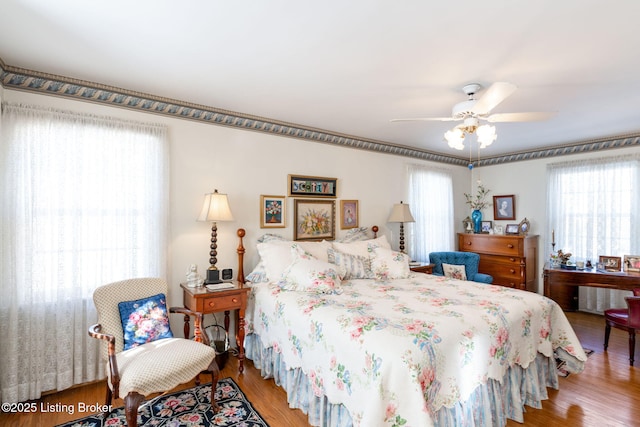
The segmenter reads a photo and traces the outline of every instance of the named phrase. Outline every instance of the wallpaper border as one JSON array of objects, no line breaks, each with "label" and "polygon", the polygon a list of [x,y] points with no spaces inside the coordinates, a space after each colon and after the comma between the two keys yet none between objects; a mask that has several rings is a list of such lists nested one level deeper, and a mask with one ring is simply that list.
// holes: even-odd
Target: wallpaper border
[{"label": "wallpaper border", "polygon": [[[6,88],[27,91],[108,105],[115,107],[132,109],[144,112],[203,122],[211,124],[335,145],[461,166],[468,166],[469,159],[444,155],[388,142],[362,138],[270,119],[152,95],[75,79],[5,65],[0,58],[0,84]],[[481,159],[474,163],[474,167],[485,166],[594,151],[640,145],[640,133],[553,147]]]}]

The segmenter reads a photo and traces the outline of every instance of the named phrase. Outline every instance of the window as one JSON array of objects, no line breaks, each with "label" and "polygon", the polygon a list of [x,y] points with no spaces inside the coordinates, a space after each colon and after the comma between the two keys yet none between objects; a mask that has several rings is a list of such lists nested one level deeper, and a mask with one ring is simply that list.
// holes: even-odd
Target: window
[{"label": "window", "polygon": [[[548,212],[548,237],[554,231],[556,242],[555,249],[570,252],[575,260],[590,260],[595,263],[600,255],[621,256],[640,253],[640,229],[638,223],[640,208],[637,186],[640,181],[640,156],[623,156],[553,164],[548,166],[547,208]],[[580,288],[580,309],[588,311],[601,312],[608,307],[626,307],[623,297],[630,293],[596,288]]]},{"label": "window", "polygon": [[[19,105],[3,104],[0,140],[0,186],[2,241],[0,245],[0,335],[4,344],[0,350],[0,390],[3,402],[38,398],[41,391],[64,388],[101,377],[102,367],[94,340],[87,340],[87,327],[97,319],[91,298],[96,287],[113,281],[142,276],[165,276],[168,221],[168,151],[165,127]],[[30,358],[20,358],[18,354],[32,354]]]},{"label": "window", "polygon": [[425,166],[410,164],[408,168],[409,194],[408,201],[416,223],[408,224],[408,239],[409,243],[408,252],[415,261],[428,262],[430,252],[452,250],[454,246],[453,180],[450,171]]}]

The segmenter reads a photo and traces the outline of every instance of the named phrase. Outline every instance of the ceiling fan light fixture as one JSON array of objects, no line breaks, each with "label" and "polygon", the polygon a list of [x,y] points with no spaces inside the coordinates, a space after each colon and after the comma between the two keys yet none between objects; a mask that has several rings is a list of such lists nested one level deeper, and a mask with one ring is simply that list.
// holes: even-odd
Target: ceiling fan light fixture
[{"label": "ceiling fan light fixture", "polygon": [[463,150],[464,148],[463,141],[464,143],[465,133],[459,128],[457,127],[444,133],[444,136],[450,148],[453,148],[459,150]]},{"label": "ceiling fan light fixture", "polygon": [[496,140],[497,136],[495,126],[491,125],[481,125],[476,130],[478,141],[480,144],[480,148],[485,148],[490,145]]}]

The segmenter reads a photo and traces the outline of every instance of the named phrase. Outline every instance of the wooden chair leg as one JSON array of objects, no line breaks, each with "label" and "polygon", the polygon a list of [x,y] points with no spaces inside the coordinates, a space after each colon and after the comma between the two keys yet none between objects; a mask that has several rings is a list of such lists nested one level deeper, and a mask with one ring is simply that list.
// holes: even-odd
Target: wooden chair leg
[{"label": "wooden chair leg", "polygon": [[611,325],[608,324],[608,322],[605,326],[604,346],[604,348],[605,352],[606,351],[608,347],[608,345],[611,329]]},{"label": "wooden chair leg", "polygon": [[632,329],[629,332],[629,346],[630,362],[630,366],[633,366],[634,364],[635,343],[635,331],[636,330]]},{"label": "wooden chair leg", "polygon": [[215,399],[215,394],[219,377],[220,371],[219,373],[219,368],[216,361],[215,356],[208,368],[208,370],[211,374],[212,379],[211,384],[211,396],[210,398],[211,402],[211,406],[214,413],[217,413],[220,409]]},{"label": "wooden chair leg", "polygon": [[[113,394],[111,388],[110,389],[108,382],[106,385],[106,389],[105,408],[107,408],[111,407]],[[108,410],[105,409],[105,412],[103,413],[103,417],[105,420],[112,411]]]},{"label": "wooden chair leg", "polygon": [[137,423],[138,407],[144,401],[144,396],[136,392],[131,392],[124,398],[126,419],[128,427],[136,427]]}]

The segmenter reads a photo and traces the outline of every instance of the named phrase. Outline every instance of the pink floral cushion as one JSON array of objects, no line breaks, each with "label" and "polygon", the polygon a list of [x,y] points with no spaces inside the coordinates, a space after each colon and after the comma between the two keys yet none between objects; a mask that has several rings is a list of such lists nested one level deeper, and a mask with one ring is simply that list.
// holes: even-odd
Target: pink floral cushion
[{"label": "pink floral cushion", "polygon": [[166,299],[165,295],[161,293],[150,297],[137,300],[120,302],[118,305],[124,333],[124,350],[132,348],[153,341],[166,338],[172,338],[173,336],[169,326],[169,319],[166,306]]},{"label": "pink floral cushion", "polygon": [[293,260],[286,268],[282,275],[281,279],[278,283],[279,287],[284,290],[301,291],[330,294],[342,294],[341,281],[337,266],[328,262],[318,259],[300,248],[294,246],[291,250],[293,258]]},{"label": "pink floral cushion", "polygon": [[467,280],[465,266],[463,265],[457,265],[442,263],[443,271],[445,277],[450,278],[461,280]]}]

